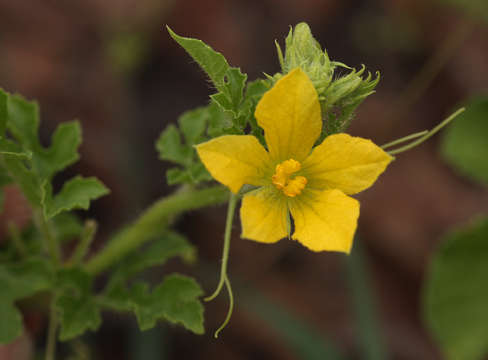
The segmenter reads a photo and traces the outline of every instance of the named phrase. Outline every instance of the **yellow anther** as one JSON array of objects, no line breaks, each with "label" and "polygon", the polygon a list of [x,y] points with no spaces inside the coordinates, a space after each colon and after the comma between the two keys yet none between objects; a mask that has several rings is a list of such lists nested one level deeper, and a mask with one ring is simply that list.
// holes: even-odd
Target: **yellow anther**
[{"label": "yellow anther", "polygon": [[293,179],[289,181],[287,185],[283,188],[283,193],[288,196],[293,197],[300,194],[301,192],[305,187],[307,183],[307,179],[302,176],[298,176]]},{"label": "yellow anther", "polygon": [[290,197],[293,197],[300,194],[307,182],[307,180],[305,177],[301,176],[292,177],[292,175],[301,169],[301,163],[293,159],[288,160],[284,161],[276,166],[275,173],[272,177],[272,182],[278,189],[282,190],[284,194]]}]

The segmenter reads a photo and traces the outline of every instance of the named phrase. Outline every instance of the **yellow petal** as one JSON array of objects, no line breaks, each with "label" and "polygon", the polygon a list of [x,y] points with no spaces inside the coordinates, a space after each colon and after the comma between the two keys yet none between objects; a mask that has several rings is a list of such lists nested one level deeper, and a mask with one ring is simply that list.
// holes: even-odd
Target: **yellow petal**
[{"label": "yellow petal", "polygon": [[335,134],[327,137],[322,143],[314,149],[312,153],[302,164],[303,175],[307,177],[308,182],[307,187],[317,189],[339,189],[346,194],[354,194],[364,190],[372,185],[376,180],[378,176],[382,173],[393,158],[379,147],[369,140],[357,137],[352,137],[346,134]]},{"label": "yellow petal", "polygon": [[269,156],[265,149],[254,136],[248,135],[226,135],[211,140],[196,146],[197,153],[205,166],[212,176],[216,180],[230,188],[232,192],[237,193],[244,183],[259,186],[264,184],[265,174],[269,166]]},{"label": "yellow petal", "polygon": [[244,195],[240,212],[242,227],[242,232],[241,237],[265,243],[274,243],[288,235],[287,226],[288,219],[287,214],[287,206],[285,197],[277,190],[273,187],[267,186]]},{"label": "yellow petal", "polygon": [[336,251],[349,253],[351,248],[359,214],[359,202],[338,190],[314,191],[305,191],[299,198],[289,201],[289,208],[293,217],[295,226],[295,232],[291,237],[313,251]]},{"label": "yellow petal", "polygon": [[321,133],[322,123],[320,106],[317,93],[312,83],[308,77],[301,69],[297,68],[278,81],[262,98],[256,107],[255,116],[260,127],[264,129],[265,138],[271,158],[274,162],[292,159],[302,161],[310,152],[313,145]]}]

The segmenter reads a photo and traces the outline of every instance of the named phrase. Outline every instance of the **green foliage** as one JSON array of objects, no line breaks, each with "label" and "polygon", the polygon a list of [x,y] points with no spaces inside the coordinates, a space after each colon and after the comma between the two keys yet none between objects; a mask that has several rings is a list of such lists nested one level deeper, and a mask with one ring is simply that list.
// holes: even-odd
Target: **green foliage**
[{"label": "green foliage", "polygon": [[[292,70],[299,67],[307,74],[316,88],[321,106],[324,123],[322,135],[319,141],[321,142],[326,135],[345,131],[353,118],[355,110],[366,97],[374,93],[374,89],[379,81],[379,72],[374,79],[370,73],[363,79],[365,66],[358,71],[339,62],[331,61],[327,53],[313,36],[309,27],[306,23],[298,23],[289,33],[285,40],[285,56],[278,43],[276,43],[278,55],[282,71],[269,78],[273,83]],[[352,70],[346,76],[334,75],[337,68]]]},{"label": "green foliage", "polygon": [[96,331],[101,323],[100,308],[96,298],[92,293],[92,277],[86,273],[79,269],[64,269],[60,271],[58,275],[57,292],[55,307],[58,312],[61,325],[59,336],[60,341],[65,341],[70,340],[81,335],[88,330]]},{"label": "green foliage", "polygon": [[64,184],[60,192],[54,196],[52,194],[52,186],[48,183],[45,184],[41,202],[43,207],[46,219],[50,219],[64,211],[69,211],[75,209],[88,209],[91,201],[107,194],[110,191],[94,177],[84,178],[77,176],[64,183]]},{"label": "green foliage", "polygon": [[22,317],[19,311],[14,305],[15,301],[29,297],[41,291],[49,289],[52,286],[54,278],[54,271],[50,263],[44,259],[36,258],[30,258],[21,262],[12,262],[0,264],[0,302],[0,344],[8,343],[12,341],[22,333]]},{"label": "green foliage", "polygon": [[207,106],[184,113],[178,120],[179,128],[184,138],[183,142],[177,127],[171,124],[164,130],[156,144],[161,159],[173,162],[182,167],[168,169],[167,180],[169,184],[187,183],[194,184],[212,179],[201,163],[192,147],[197,144],[211,138],[227,134],[243,134],[248,130],[264,144],[263,130],[258,126],[254,117],[254,111],[257,103],[269,86],[264,80],[257,80],[247,84],[247,75],[242,73],[239,68],[231,67],[223,56],[201,41],[196,39],[181,37],[168,28],[171,37],[182,46],[207,74],[218,92],[210,96],[212,102]]},{"label": "green foliage", "polygon": [[480,183],[488,184],[488,144],[487,140],[488,128],[488,97],[484,96],[470,100],[466,105],[466,111],[459,116],[449,127],[444,134],[441,150],[442,154],[448,163],[461,173]]},{"label": "green foliage", "polygon": [[206,45],[203,41],[196,39],[183,37],[176,34],[167,26],[167,29],[170,35],[179,45],[185,49],[188,53],[200,66],[207,74],[217,88],[225,85],[225,77],[230,67],[223,55],[213,50],[210,46]]},{"label": "green foliage", "polygon": [[181,166],[169,169],[167,173],[167,182],[171,185],[181,183],[185,183],[196,184],[202,181],[206,181],[211,180],[211,176],[202,165],[193,147],[197,143],[202,141],[209,115],[206,108],[200,108],[184,113],[178,120],[179,126],[183,135],[184,142],[180,133],[176,126],[170,125],[162,132],[156,143],[156,149],[158,150],[160,159],[170,161]]},{"label": "green foliage", "polygon": [[488,353],[488,339],[486,335],[488,331],[488,289],[485,282],[488,277],[488,219],[486,217],[466,227],[452,232],[445,237],[431,264],[424,291],[424,307],[426,320],[433,333],[445,352],[447,359],[480,360]]},{"label": "green foliage", "polygon": [[167,276],[162,283],[154,287],[151,292],[149,284],[139,281],[131,284],[131,280],[142,271],[151,267],[164,265],[168,259],[178,256],[187,261],[193,260],[195,256],[195,250],[183,236],[173,232],[167,232],[142,252],[133,254],[124,259],[111,275],[109,283],[104,291],[101,302],[105,307],[118,311],[130,311],[135,313],[141,330],[147,330],[154,327],[158,321],[165,320],[174,323],[179,323],[195,333],[200,334],[204,332],[203,325],[203,307],[198,299],[203,293],[200,287],[193,279],[180,275],[175,274]]},{"label": "green foliage", "polygon": [[53,197],[51,183],[54,176],[79,159],[78,148],[81,143],[81,129],[78,122],[69,122],[59,125],[52,136],[51,145],[46,148],[40,144],[38,134],[40,121],[38,105],[34,102],[30,102],[17,95],[10,95],[0,90],[0,131],[4,123],[8,133],[0,139],[0,149],[2,170],[21,187],[24,194],[34,208],[41,208],[48,219],[63,211],[68,211],[75,208],[87,209],[90,201],[108,193],[107,189],[95,178],[84,179],[77,177],[65,183],[60,193]]}]

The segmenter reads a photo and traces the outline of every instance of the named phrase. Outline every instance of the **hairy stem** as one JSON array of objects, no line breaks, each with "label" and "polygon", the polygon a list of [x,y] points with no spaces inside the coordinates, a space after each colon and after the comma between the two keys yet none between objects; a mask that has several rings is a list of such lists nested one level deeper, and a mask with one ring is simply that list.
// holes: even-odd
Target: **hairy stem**
[{"label": "hairy stem", "polygon": [[84,268],[88,272],[92,274],[98,274],[105,270],[115,263],[124,256],[137,248],[165,230],[174,217],[184,212],[197,209],[211,205],[224,203],[227,199],[228,195],[227,189],[221,186],[216,186],[200,190],[195,190],[191,189],[184,192],[177,192],[158,201],[149,208],[131,225],[115,234],[103,249],[87,262]]}]

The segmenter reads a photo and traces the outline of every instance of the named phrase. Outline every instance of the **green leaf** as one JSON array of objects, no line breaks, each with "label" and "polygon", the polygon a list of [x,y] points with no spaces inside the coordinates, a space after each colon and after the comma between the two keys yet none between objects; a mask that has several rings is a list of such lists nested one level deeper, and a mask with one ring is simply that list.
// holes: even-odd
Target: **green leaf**
[{"label": "green leaf", "polygon": [[23,329],[22,316],[18,309],[14,306],[12,302],[0,297],[0,346],[3,344],[7,344],[13,341],[22,334]]},{"label": "green leaf", "polygon": [[88,274],[79,269],[70,269],[68,270],[62,270],[59,274],[59,283],[58,287],[59,291],[58,297],[55,304],[56,309],[59,310],[61,327],[59,337],[60,341],[66,341],[72,339],[81,335],[88,330],[96,331],[99,327],[101,323],[100,308],[95,297],[91,294],[92,282],[92,277]]},{"label": "green leaf", "polygon": [[22,333],[22,318],[20,313],[14,305],[14,301],[31,296],[40,291],[47,290],[53,285],[54,277],[54,272],[50,263],[44,259],[32,258],[21,262],[2,264],[0,266],[0,344],[8,343],[12,341]]},{"label": "green leaf", "polygon": [[39,108],[37,103],[27,101],[19,95],[10,95],[7,102],[8,116],[7,128],[11,131],[14,136],[23,146],[26,150],[35,151],[40,147],[38,138],[39,116]]},{"label": "green leaf", "polygon": [[20,187],[23,193],[31,204],[35,206],[40,206],[41,202],[41,186],[38,178],[27,165],[23,158],[16,155],[8,154],[3,154],[3,164],[8,171],[12,178]]},{"label": "green leaf", "polygon": [[67,211],[75,209],[88,209],[91,201],[109,193],[109,190],[97,179],[93,177],[87,178],[83,178],[80,176],[76,176],[64,184],[60,192],[53,197],[51,185],[49,183],[45,183],[45,190],[42,203],[45,215],[48,220],[63,211]]},{"label": "green leaf", "polygon": [[201,137],[204,133],[209,115],[206,107],[201,107],[196,109],[183,113],[180,117],[178,121],[180,129],[184,136],[185,140],[188,145],[192,145],[196,144],[200,142]]},{"label": "green leaf", "polygon": [[225,111],[230,111],[235,119],[239,116],[239,110],[243,97],[243,91],[247,78],[247,74],[242,74],[239,68],[229,68],[226,73],[224,79],[224,83],[218,87],[219,93],[212,95],[211,98]]},{"label": "green leaf", "polygon": [[52,284],[54,273],[51,265],[47,260],[38,258],[31,258],[19,263],[5,264],[0,265],[0,290],[1,288],[0,297],[12,301],[24,298],[32,295],[39,291],[48,289]]},{"label": "green leaf", "polygon": [[81,221],[77,216],[72,213],[67,212],[63,212],[54,217],[51,221],[53,230],[55,234],[56,239],[61,242],[67,241],[80,236],[83,231],[84,227]]},{"label": "green leaf", "polygon": [[171,161],[183,165],[188,165],[191,161],[193,154],[193,149],[190,147],[182,144],[180,134],[178,130],[175,126],[171,124],[162,132],[159,138],[156,143],[156,149],[158,150],[160,159],[165,160]]},{"label": "green leaf", "polygon": [[209,116],[209,120],[208,124],[207,133],[211,138],[223,135],[224,134],[236,134],[233,125],[232,117],[225,113],[220,106],[213,102],[208,106]]},{"label": "green leaf", "polygon": [[425,318],[435,337],[443,349],[448,360],[482,360],[488,353],[488,289],[485,282],[488,277],[488,218],[485,217],[466,227],[450,233],[445,237],[431,264],[424,290],[424,304]]},{"label": "green leaf", "polygon": [[188,170],[176,167],[168,170],[167,170],[166,174],[166,178],[168,185],[173,185],[187,183],[191,183],[192,181],[191,176]]},{"label": "green leaf", "polygon": [[81,127],[77,121],[61,123],[57,128],[52,138],[52,143],[50,147],[46,149],[40,149],[34,153],[33,161],[34,169],[42,179],[49,179],[58,172],[63,170],[68,166],[74,163],[79,159],[78,148],[81,143]]},{"label": "green leaf", "polygon": [[488,132],[488,97],[482,96],[477,98],[472,99],[465,105],[466,111],[459,115],[457,119],[451,123],[449,127],[445,130],[441,148],[441,152],[447,162],[462,174],[474,180],[484,184],[488,184],[488,163],[486,160],[488,157],[488,144],[487,140]]},{"label": "green leaf", "polygon": [[17,144],[10,140],[6,139],[2,139],[1,141],[0,139],[0,154],[6,155],[19,158],[19,160],[31,160],[32,158],[32,152],[30,151],[25,151]]},{"label": "green leaf", "polygon": [[226,60],[222,54],[213,50],[213,49],[200,40],[196,39],[183,37],[176,34],[167,26],[167,29],[170,35],[178,44],[184,48],[187,52],[200,66],[207,74],[217,88],[223,85],[225,76],[229,66]]},{"label": "green leaf", "polygon": [[180,234],[173,232],[165,232],[162,236],[153,242],[147,249],[133,254],[122,261],[113,275],[116,278],[120,281],[120,279],[127,280],[131,277],[150,267],[163,265],[171,258],[178,256],[188,261],[194,260],[195,256],[195,248]]},{"label": "green leaf", "polygon": [[146,330],[155,326],[158,320],[166,320],[176,324],[181,324],[187,329],[197,334],[204,334],[203,319],[203,307],[198,299],[203,293],[202,288],[192,279],[178,274],[174,274],[164,278],[166,279],[149,294],[146,284],[138,284],[133,288],[131,301],[141,330]]}]

